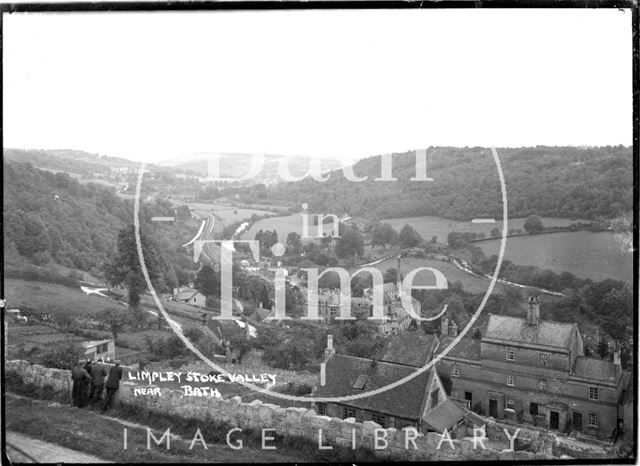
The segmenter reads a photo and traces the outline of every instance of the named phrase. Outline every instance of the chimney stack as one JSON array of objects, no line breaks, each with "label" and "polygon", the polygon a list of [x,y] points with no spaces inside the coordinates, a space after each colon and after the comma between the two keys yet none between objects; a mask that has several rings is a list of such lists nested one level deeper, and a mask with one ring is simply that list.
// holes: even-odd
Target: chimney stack
[{"label": "chimney stack", "polygon": [[441,337],[447,336],[449,333],[449,321],[447,316],[446,315],[442,317],[441,322]]},{"label": "chimney stack", "polygon": [[613,362],[614,366],[619,366],[621,365],[620,354],[620,347],[617,341],[614,344],[613,358]]},{"label": "chimney stack", "polygon": [[335,354],[335,350],[333,347],[333,335],[329,334],[328,336],[327,334],[327,347],[325,350],[325,362],[329,359]]},{"label": "chimney stack", "polygon": [[528,298],[527,303],[528,304],[527,311],[527,323],[531,325],[538,325],[539,319],[539,301],[537,295],[533,295]]},{"label": "chimney stack", "polygon": [[320,384],[321,386],[325,386],[326,382],[326,363],[324,362],[323,361],[320,365]]}]

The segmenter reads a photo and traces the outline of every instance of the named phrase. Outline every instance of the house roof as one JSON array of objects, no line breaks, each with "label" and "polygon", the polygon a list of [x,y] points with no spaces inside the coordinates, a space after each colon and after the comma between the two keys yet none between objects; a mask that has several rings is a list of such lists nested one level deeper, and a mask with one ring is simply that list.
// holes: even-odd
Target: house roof
[{"label": "house roof", "polygon": [[401,332],[393,337],[381,353],[379,360],[382,361],[407,365],[417,367],[421,367],[428,363],[432,355],[432,349],[438,338],[434,335],[430,335],[419,332]]},{"label": "house roof", "polygon": [[617,377],[618,373],[616,366],[610,360],[602,360],[580,356],[576,358],[574,373],[576,376],[594,379],[604,381],[615,381]]},{"label": "house roof", "polygon": [[251,315],[252,318],[260,322],[264,321],[272,312],[272,310],[263,308],[261,307],[257,307],[253,313]]},{"label": "house roof", "polygon": [[[465,336],[449,351],[446,357],[450,357],[474,360],[479,360],[481,352],[481,343],[479,339]],[[442,338],[436,352],[440,353],[450,345],[455,338],[451,336],[446,336]]]},{"label": "house roof", "polygon": [[195,296],[195,295],[201,293],[197,290],[192,288],[184,287],[185,288],[180,288],[176,294],[176,300],[184,301],[185,300],[189,300]]},{"label": "house roof", "polygon": [[[393,293],[397,291],[397,286],[395,282],[387,282],[382,285],[382,289],[383,293]],[[371,287],[364,289],[365,294],[366,293],[373,293],[374,289],[373,287]]]},{"label": "house roof", "polygon": [[499,315],[490,315],[484,336],[484,339],[492,339],[518,343],[522,343],[567,349],[568,348],[572,337],[577,328],[576,324],[540,320],[537,325],[529,325],[524,318]]},{"label": "house roof", "polygon": [[111,339],[104,339],[106,340],[88,341],[82,342],[81,345],[82,346],[86,349],[100,345],[112,341]]},{"label": "house roof", "polygon": [[[326,367],[326,384],[317,388],[316,397],[337,397],[364,393],[386,386],[403,378],[415,372],[416,368],[380,361],[372,365],[373,360],[338,354],[336,354],[328,360]],[[404,384],[376,395],[338,403],[409,419],[418,419],[421,415],[421,409],[429,376],[431,369],[422,373]],[[367,375],[363,389],[353,388],[360,375]]]},{"label": "house roof", "polygon": [[422,419],[426,424],[438,432],[442,432],[446,429],[456,425],[465,415],[465,410],[463,409],[448,398],[433,409],[428,411]]}]

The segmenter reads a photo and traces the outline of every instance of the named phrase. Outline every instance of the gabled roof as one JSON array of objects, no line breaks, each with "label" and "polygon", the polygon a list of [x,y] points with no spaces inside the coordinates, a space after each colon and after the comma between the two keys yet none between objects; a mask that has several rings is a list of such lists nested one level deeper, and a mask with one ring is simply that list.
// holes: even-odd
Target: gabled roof
[{"label": "gabled roof", "polygon": [[112,339],[104,339],[106,340],[88,341],[82,342],[81,345],[85,348],[89,348],[97,346],[102,344],[107,343],[112,341]]},{"label": "gabled roof", "polygon": [[431,358],[433,347],[437,340],[437,336],[425,334],[417,331],[415,332],[402,332],[394,336],[382,351],[379,360],[389,362],[417,367],[421,367],[428,363]]},{"label": "gabled roof", "polygon": [[[317,386],[316,397],[334,397],[365,393],[386,386],[403,378],[415,372],[417,368],[379,361],[372,365],[372,360],[339,354],[335,354],[326,364],[326,386]],[[422,373],[411,380],[399,386],[376,395],[339,403],[346,405],[408,419],[419,419],[429,375],[432,369]],[[363,389],[353,388],[360,375],[366,375],[367,379]]]},{"label": "gabled roof", "polygon": [[266,309],[261,307],[257,307],[253,313],[251,315],[252,318],[260,322],[264,321],[273,311],[269,309]]},{"label": "gabled roof", "polygon": [[609,381],[613,382],[617,379],[618,373],[617,367],[610,360],[602,360],[580,356],[576,358],[575,367],[573,374],[580,377],[588,378],[603,381]]},{"label": "gabled roof", "polygon": [[184,287],[185,288],[180,288],[176,294],[176,295],[175,299],[181,301],[186,301],[191,299],[196,295],[200,293],[201,294],[198,290],[192,288]]},{"label": "gabled roof", "polygon": [[463,409],[454,402],[447,398],[447,399],[431,410],[430,409],[421,420],[434,430],[442,433],[445,429],[456,425],[465,415],[465,410]]},{"label": "gabled roof", "polygon": [[568,349],[573,335],[577,328],[576,324],[540,320],[538,325],[531,325],[523,318],[498,315],[490,315],[483,339],[489,339],[498,340],[515,343],[525,343],[535,345]]}]

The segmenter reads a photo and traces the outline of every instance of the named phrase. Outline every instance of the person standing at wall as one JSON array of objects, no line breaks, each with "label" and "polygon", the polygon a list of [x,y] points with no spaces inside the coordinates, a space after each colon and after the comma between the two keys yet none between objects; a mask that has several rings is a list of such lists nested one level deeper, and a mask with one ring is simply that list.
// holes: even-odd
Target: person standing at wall
[{"label": "person standing at wall", "polygon": [[73,405],[79,408],[83,408],[85,403],[85,396],[87,383],[91,381],[91,377],[81,363],[77,363],[72,370],[72,379],[73,383],[72,392],[72,397]]},{"label": "person standing at wall", "polygon": [[123,369],[120,366],[120,361],[116,361],[114,366],[109,369],[108,376],[105,386],[106,390],[106,396],[102,408],[101,412],[103,413],[110,407],[117,392],[119,388],[120,381],[122,378]]},{"label": "person standing at wall", "polygon": [[107,372],[105,368],[96,363],[92,365],[90,374],[92,378],[91,385],[91,390],[89,396],[91,403],[95,404],[102,400],[102,396],[104,388],[105,378],[107,376]]}]

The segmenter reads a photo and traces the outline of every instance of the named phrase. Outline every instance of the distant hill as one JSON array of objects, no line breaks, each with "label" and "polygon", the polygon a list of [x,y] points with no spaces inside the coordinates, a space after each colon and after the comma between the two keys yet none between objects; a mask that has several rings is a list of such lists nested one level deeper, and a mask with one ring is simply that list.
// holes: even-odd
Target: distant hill
[{"label": "distant hill", "polygon": [[[159,165],[175,168],[182,171],[186,174],[203,178],[208,178],[208,162],[215,157],[220,157],[220,178],[229,178],[229,181],[236,180],[248,172],[252,162],[253,155],[245,153],[197,153],[189,156],[160,162]],[[260,184],[270,185],[280,182],[283,178],[279,175],[278,167],[282,160],[287,160],[289,170],[292,176],[302,176],[308,171],[312,158],[304,156],[289,157],[281,155],[264,154],[264,164],[258,175],[241,183],[245,185]],[[320,160],[322,172],[327,172],[335,170],[343,166],[339,160],[325,158]]]},{"label": "distant hill", "polygon": [[75,150],[65,149],[59,150],[34,150],[16,149],[6,148],[3,153],[3,159],[21,163],[30,163],[35,167],[63,171],[86,176],[88,177],[96,173],[107,174],[111,171],[111,168],[137,168],[141,163],[121,158],[112,157]]},{"label": "distant hill", "polygon": [[[381,176],[380,155],[361,160],[354,165],[354,172],[357,177],[368,176],[365,182],[354,182],[345,178],[341,170],[333,172],[329,181],[321,183],[309,178],[299,182],[282,183],[272,187],[256,186],[247,189],[225,192],[226,195],[236,193],[242,202],[278,203],[293,206],[308,202],[310,211],[317,212],[356,215],[371,218],[394,218],[410,216],[435,216],[461,220],[483,217],[502,218],[501,194],[498,174],[489,149],[480,147],[466,148],[439,147],[428,149],[427,175],[435,181],[409,181],[415,174],[415,152],[397,153],[392,156],[393,175],[399,181],[372,181]],[[632,209],[633,169],[631,148],[622,146],[585,148],[536,146],[529,148],[497,149],[506,180],[509,215],[513,217],[525,217],[532,214],[554,217],[594,219],[598,217],[610,218]]]}]

